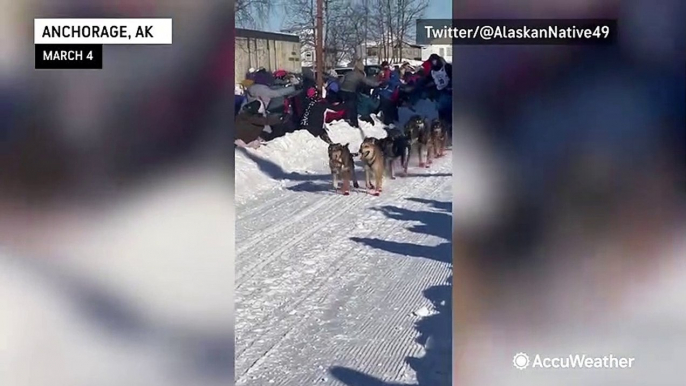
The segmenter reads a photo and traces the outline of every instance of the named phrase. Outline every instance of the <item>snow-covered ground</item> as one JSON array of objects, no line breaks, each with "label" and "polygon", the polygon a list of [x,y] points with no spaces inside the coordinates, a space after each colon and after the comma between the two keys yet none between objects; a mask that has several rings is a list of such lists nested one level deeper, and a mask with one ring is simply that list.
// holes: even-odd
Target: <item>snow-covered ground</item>
[{"label": "snow-covered ground", "polygon": [[[452,187],[451,154],[435,161],[431,168],[419,168],[415,157],[407,177],[386,181],[384,191],[378,198],[360,190],[344,196],[332,192],[325,143],[305,132],[297,132],[275,140],[258,149],[236,149],[236,193],[238,201],[236,216],[236,384],[252,386],[351,385],[389,386],[402,385],[450,385],[451,347],[451,261]],[[330,135],[335,142],[348,143],[355,152],[362,139],[360,131],[338,121],[331,126]],[[361,123],[365,135],[383,137],[386,133],[380,126]],[[358,167],[358,178],[364,187],[362,169]]]}]

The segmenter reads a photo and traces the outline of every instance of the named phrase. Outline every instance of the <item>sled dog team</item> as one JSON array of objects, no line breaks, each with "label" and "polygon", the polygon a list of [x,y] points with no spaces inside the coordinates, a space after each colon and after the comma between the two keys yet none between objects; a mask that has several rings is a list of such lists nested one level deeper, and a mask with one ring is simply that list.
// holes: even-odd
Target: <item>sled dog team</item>
[{"label": "sled dog team", "polygon": [[[387,130],[387,136],[381,139],[370,137],[365,137],[357,153],[352,153],[349,148],[349,144],[332,143],[328,147],[329,165],[331,170],[334,190],[339,191],[339,181],[342,181],[342,191],[343,195],[349,195],[351,179],[354,188],[359,188],[355,170],[354,157],[358,155],[364,167],[366,188],[372,194],[377,196],[383,191],[383,178],[387,170],[391,179],[396,179],[393,166],[399,159],[403,175],[407,175],[412,148],[416,147],[419,160],[419,166],[429,168],[433,158],[443,157],[448,144],[448,131],[446,125],[437,118],[429,123],[419,115],[414,115],[408,122],[402,131],[395,128]],[[422,158],[426,152],[426,161]]]}]

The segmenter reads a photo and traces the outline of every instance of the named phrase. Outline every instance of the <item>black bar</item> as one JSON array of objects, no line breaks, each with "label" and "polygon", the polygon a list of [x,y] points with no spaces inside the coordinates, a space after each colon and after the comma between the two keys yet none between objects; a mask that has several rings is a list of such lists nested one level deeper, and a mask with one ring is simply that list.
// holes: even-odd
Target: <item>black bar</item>
[{"label": "black bar", "polygon": [[35,69],[102,69],[103,63],[103,45],[95,44],[35,44]]}]

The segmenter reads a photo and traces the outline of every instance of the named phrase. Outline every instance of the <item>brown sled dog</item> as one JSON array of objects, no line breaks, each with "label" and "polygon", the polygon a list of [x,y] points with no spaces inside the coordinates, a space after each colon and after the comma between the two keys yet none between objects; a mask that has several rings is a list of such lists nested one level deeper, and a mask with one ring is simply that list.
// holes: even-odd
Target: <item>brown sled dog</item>
[{"label": "brown sled dog", "polygon": [[448,133],[447,127],[442,121],[438,119],[434,119],[432,122],[430,132],[429,145],[427,157],[429,158],[432,154],[434,158],[438,158],[443,156],[447,147]]},{"label": "brown sled dog", "polygon": [[[359,154],[364,166],[365,172],[365,176],[366,188],[371,191],[375,195],[379,195],[383,188],[382,188],[384,173],[384,156],[378,139],[374,138],[365,138],[362,143],[359,150]],[[374,177],[374,184],[372,184],[372,173]]]},{"label": "brown sled dog", "polygon": [[430,136],[429,128],[424,118],[418,115],[414,115],[407,123],[404,128],[405,135],[410,145],[410,151],[408,155],[408,165],[411,154],[412,146],[416,145],[419,159],[419,166],[422,167],[426,166],[427,168],[430,161],[428,153],[427,156],[427,162],[425,165],[423,158],[424,149],[427,149]]},{"label": "brown sled dog", "polygon": [[338,191],[338,186],[339,178],[342,179],[343,184],[342,191],[344,195],[349,195],[351,178],[352,179],[354,188],[359,188],[359,185],[356,176],[353,156],[349,149],[349,144],[341,145],[343,144],[330,144],[328,148],[329,164],[331,170],[334,190]]}]

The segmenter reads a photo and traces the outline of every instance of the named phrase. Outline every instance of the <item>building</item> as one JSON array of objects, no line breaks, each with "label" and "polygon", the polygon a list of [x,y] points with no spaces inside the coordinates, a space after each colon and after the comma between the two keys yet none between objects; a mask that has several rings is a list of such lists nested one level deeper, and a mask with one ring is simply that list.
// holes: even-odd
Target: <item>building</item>
[{"label": "building", "polygon": [[[316,64],[316,49],[314,44],[315,40],[315,34],[313,29],[306,29],[302,30],[293,28],[294,29],[283,29],[281,32],[295,35],[300,37],[301,45],[301,63],[302,67],[308,67],[313,68]],[[334,63],[334,59],[335,53],[327,50],[325,46],[325,58],[324,67],[329,68],[337,67],[339,63]]]},{"label": "building", "polygon": [[433,44],[423,48],[421,55],[421,60],[427,60],[431,54],[437,54],[445,59],[447,62],[452,63],[453,48],[452,45],[446,44]]},{"label": "building", "polygon": [[414,60],[418,61],[422,59],[422,46],[406,42],[399,44],[391,45],[390,43],[385,46],[379,42],[369,42],[361,47],[360,52],[363,52],[362,59],[367,61],[368,64],[379,64],[380,62],[385,60],[395,62],[399,62],[407,60]]},{"label": "building", "polygon": [[237,83],[243,80],[247,71],[251,68],[263,67],[268,70],[273,71],[279,69],[283,69],[287,71],[297,72],[301,72],[301,54],[300,39],[297,35],[281,33],[267,32],[237,28],[235,42],[236,42],[235,53],[235,78]]},{"label": "building", "polygon": [[282,29],[281,32],[287,34],[298,36],[301,42],[300,53],[301,67],[312,67],[315,63],[315,48],[312,42],[314,42],[314,31],[310,29],[301,30],[303,29],[290,28],[292,29]]}]

